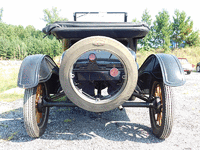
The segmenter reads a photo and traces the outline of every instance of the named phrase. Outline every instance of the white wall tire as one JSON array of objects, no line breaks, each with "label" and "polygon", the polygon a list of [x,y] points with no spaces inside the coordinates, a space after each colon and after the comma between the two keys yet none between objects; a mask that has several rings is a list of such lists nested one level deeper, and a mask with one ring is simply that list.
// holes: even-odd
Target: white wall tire
[{"label": "white wall tire", "polygon": [[[94,112],[102,112],[111,110],[118,107],[120,105],[127,101],[132,94],[135,88],[137,83],[138,73],[136,64],[135,59],[130,52],[124,45],[117,41],[111,38],[99,36],[96,36],[87,38],[84,39],[79,41],[67,50],[62,62],[61,65],[59,74],[61,85],[65,93],[70,100],[78,106],[86,110]],[[72,79],[71,74],[73,66],[73,65],[80,56],[81,55],[86,52],[91,50],[95,50],[98,49],[104,50],[113,54],[119,58],[122,62],[126,71],[126,79],[127,79],[123,86],[118,93],[114,96],[106,100],[96,102],[80,94],[76,89],[72,83]]]}]

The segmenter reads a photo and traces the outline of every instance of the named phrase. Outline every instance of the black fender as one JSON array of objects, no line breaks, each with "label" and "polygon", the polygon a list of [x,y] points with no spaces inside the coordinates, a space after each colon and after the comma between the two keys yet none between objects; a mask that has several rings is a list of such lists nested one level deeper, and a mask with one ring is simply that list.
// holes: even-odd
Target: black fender
[{"label": "black fender", "polygon": [[[46,82],[51,79],[54,73],[56,77],[57,75],[59,80],[59,69],[58,67],[51,57],[47,55],[38,54],[36,55],[31,55],[26,57],[23,61],[20,68],[18,75],[18,81],[17,83],[18,87],[23,88],[31,88],[37,86],[39,83]],[[55,80],[55,76],[54,79],[52,80]]]},{"label": "black fender", "polygon": [[184,72],[182,67],[177,57],[173,55],[167,54],[153,54],[148,57],[139,69],[138,72],[138,86],[139,86],[141,90],[149,90],[151,86],[153,80],[162,81],[167,85],[170,86],[181,86],[186,83]]}]

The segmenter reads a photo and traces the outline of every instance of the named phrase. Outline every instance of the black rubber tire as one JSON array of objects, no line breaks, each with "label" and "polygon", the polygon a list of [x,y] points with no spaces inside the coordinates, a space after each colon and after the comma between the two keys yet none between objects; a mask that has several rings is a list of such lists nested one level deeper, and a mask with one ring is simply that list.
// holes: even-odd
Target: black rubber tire
[{"label": "black rubber tire", "polygon": [[187,75],[191,74],[191,71],[187,71]]},{"label": "black rubber tire", "polygon": [[158,119],[154,116],[157,115],[155,110],[154,108],[150,108],[149,110],[150,113],[151,127],[153,131],[153,134],[160,139],[166,139],[170,134],[172,130],[173,122],[173,94],[170,86],[165,85],[163,82],[159,82],[155,81],[154,82],[152,86],[151,92],[151,96],[155,96],[155,89],[157,86],[158,85],[160,86],[162,95],[162,111],[161,124],[160,124],[155,120]]},{"label": "black rubber tire", "polygon": [[[67,96],[73,103],[82,108],[89,111],[96,112],[102,112],[111,110],[118,107],[119,106],[129,99],[129,98],[132,94],[135,88],[137,83],[138,73],[137,66],[135,62],[135,58],[133,57],[131,53],[124,45],[117,41],[111,38],[100,36],[96,36],[87,38],[81,40],[76,43],[66,51],[65,55],[61,64],[59,75],[62,88]],[[95,50],[96,49],[102,49],[107,51],[113,54],[119,58],[123,61],[125,70],[127,75],[128,80],[127,78],[126,82],[117,94],[109,99],[97,102],[93,102],[92,100],[85,96],[80,95],[78,91],[75,88],[72,82],[71,75],[70,76],[72,69],[73,65],[80,56],[84,53],[91,50]]]},{"label": "black rubber tire", "polygon": [[197,72],[200,72],[200,66],[197,66],[196,69]]},{"label": "black rubber tire", "polygon": [[[36,138],[41,136],[45,131],[47,125],[49,113],[49,108],[47,107],[44,108],[42,112],[42,116],[41,121],[39,124],[37,123],[36,114],[37,109],[36,106],[36,94],[37,88],[39,86],[35,86],[37,87],[27,89],[25,89],[24,97],[23,110],[24,124],[27,132],[30,137]],[[42,84],[43,89],[45,92],[45,94],[49,94],[47,92],[47,86],[46,88],[45,84]],[[43,95],[44,97],[44,94]]]}]

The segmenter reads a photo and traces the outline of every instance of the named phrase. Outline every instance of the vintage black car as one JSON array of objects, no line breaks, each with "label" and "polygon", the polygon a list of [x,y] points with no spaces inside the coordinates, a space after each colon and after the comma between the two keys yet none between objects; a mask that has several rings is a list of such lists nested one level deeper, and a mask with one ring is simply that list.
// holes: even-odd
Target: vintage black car
[{"label": "vintage black car", "polygon": [[[64,52],[62,58],[60,69],[56,64],[49,56],[40,54],[28,56],[23,60],[18,77],[18,87],[25,88],[23,109],[24,117],[24,121],[27,132],[31,137],[40,137],[45,131],[49,113],[49,107],[58,106],[75,107],[77,106],[92,112],[102,112],[109,111],[116,108],[131,107],[145,107],[149,108],[152,129],[154,134],[161,139],[167,138],[171,133],[173,122],[173,95],[171,90],[171,86],[180,86],[185,83],[184,72],[179,61],[175,56],[166,54],[151,54],[139,68],[136,60],[137,40],[146,36],[149,31],[149,27],[144,23],[137,23],[127,22],[127,14],[124,12],[124,22],[84,22],[76,21],[78,14],[86,15],[91,13],[74,13],[74,21],[69,21],[65,22],[59,21],[45,27],[42,31],[47,35],[53,34],[58,39],[63,41],[63,48]],[[54,101],[62,96],[67,96],[67,101],[63,102]],[[145,102],[135,102],[134,100],[137,97]]]}]

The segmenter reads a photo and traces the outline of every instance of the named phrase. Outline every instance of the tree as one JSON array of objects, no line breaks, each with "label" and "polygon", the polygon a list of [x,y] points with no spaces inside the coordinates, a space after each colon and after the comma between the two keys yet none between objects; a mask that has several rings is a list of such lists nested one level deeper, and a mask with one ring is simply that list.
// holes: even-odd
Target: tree
[{"label": "tree", "polygon": [[151,15],[149,15],[149,13],[147,9],[146,8],[142,16],[142,20],[141,21],[145,23],[149,26],[150,30],[148,34],[140,41],[140,43],[144,50],[150,50],[150,49],[152,46],[151,42],[152,38],[152,34],[151,21],[152,23]]},{"label": "tree", "polygon": [[193,30],[192,32],[187,38],[186,36],[185,45],[188,46],[200,46],[200,42],[199,31],[194,32]]},{"label": "tree", "polygon": [[175,10],[175,16],[173,16],[172,31],[173,33],[171,39],[172,42],[175,42],[175,48],[181,47],[180,46],[188,37],[192,32],[193,25],[193,21],[190,20],[190,17],[186,18],[186,13],[184,11],[180,12],[178,11],[180,10]]},{"label": "tree", "polygon": [[45,9],[43,10],[44,14],[44,16],[43,20],[48,23],[46,24],[48,25],[54,23],[56,21],[67,21],[67,18],[65,18],[59,17],[59,12],[57,8],[58,7],[52,7],[52,8],[50,11],[49,9]]},{"label": "tree", "polygon": [[165,10],[164,9],[161,13],[160,11],[158,15],[156,15],[156,19],[153,24],[154,24],[153,29],[153,37],[154,43],[156,47],[156,48],[160,47],[166,50],[168,50],[170,46],[170,40],[171,28],[169,19],[169,15],[167,11]]},{"label": "tree", "polygon": [[138,23],[140,22],[136,19],[138,18],[134,18],[132,21],[132,22],[137,23]]},{"label": "tree", "polygon": [[2,7],[0,10],[0,23],[2,21],[3,9]]},{"label": "tree", "polygon": [[148,24],[149,28],[151,26],[152,18],[151,20],[151,15],[149,15],[149,12],[146,8],[145,11],[143,13],[142,18],[142,22],[146,22],[144,23]]},{"label": "tree", "polygon": [[49,55],[52,57],[59,55],[63,52],[62,49],[62,43],[58,41],[54,36],[51,40],[51,38],[43,38],[43,34],[41,31],[37,30],[32,26],[30,25],[25,28],[23,26],[19,25],[20,26],[11,25],[5,24],[7,23],[0,22],[0,58],[5,59],[24,59],[26,56],[36,54],[44,54]]}]

